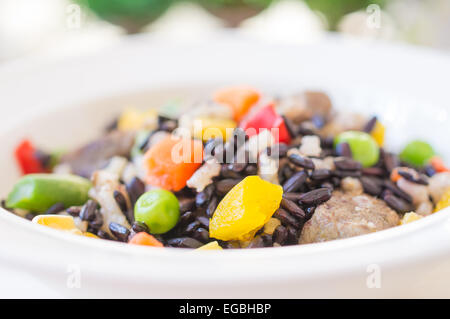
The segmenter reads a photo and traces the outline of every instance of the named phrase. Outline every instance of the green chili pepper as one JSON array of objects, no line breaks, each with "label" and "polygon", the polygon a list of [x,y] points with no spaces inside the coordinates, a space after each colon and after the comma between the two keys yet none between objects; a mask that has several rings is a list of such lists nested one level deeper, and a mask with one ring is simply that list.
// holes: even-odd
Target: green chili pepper
[{"label": "green chili pepper", "polygon": [[84,204],[88,199],[88,192],[91,187],[90,181],[84,178],[78,176],[67,174],[29,174],[21,178],[15,185],[13,189],[6,199],[6,206],[9,208],[18,208],[32,211],[38,213],[43,213],[56,203],[63,203],[65,207],[75,206]]}]

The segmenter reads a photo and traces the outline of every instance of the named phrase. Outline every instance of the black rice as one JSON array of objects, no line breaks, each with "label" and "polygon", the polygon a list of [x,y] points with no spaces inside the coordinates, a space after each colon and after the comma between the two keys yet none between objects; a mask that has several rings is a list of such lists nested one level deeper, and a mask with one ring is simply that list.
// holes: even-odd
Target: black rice
[{"label": "black rice", "polygon": [[311,169],[311,170],[315,169],[315,166],[312,160],[308,158],[295,153],[288,155],[288,157],[289,161],[295,165],[306,169]]},{"label": "black rice", "polygon": [[297,205],[294,201],[284,198],[282,198],[281,203],[281,207],[282,207],[289,212],[289,213],[298,218],[304,218],[306,215],[302,208]]},{"label": "black rice", "polygon": [[55,214],[60,212],[64,210],[65,207],[63,203],[56,203],[50,207],[45,213],[46,214]]},{"label": "black rice", "polygon": [[341,158],[334,160],[334,163],[336,167],[338,170],[347,171],[358,171],[362,169],[362,167],[361,163],[350,158],[344,157],[345,158]]},{"label": "black rice", "polygon": [[189,248],[194,249],[199,247],[203,245],[203,243],[193,238],[187,237],[182,237],[178,238],[173,238],[166,241],[169,246],[183,248]]},{"label": "black rice", "polygon": [[124,226],[114,222],[111,222],[109,225],[109,229],[113,235],[117,238],[117,240],[124,242],[127,242],[130,234],[130,231]]},{"label": "black rice", "polygon": [[311,191],[302,195],[299,199],[300,204],[308,206],[314,205],[318,205],[329,200],[330,199],[332,195],[332,191],[328,188],[320,188]]},{"label": "black rice", "polygon": [[303,171],[300,171],[291,176],[284,184],[283,187],[284,192],[294,192],[300,189],[302,185],[306,182],[307,178],[307,174]]}]

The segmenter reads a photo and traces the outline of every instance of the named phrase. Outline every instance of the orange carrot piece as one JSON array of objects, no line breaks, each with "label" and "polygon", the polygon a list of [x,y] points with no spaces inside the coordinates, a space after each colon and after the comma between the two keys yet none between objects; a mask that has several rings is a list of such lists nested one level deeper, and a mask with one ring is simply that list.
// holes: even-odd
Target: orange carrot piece
[{"label": "orange carrot piece", "polygon": [[246,87],[231,87],[220,90],[215,93],[213,98],[215,102],[227,105],[231,108],[233,112],[233,116],[235,121],[240,121],[254,104],[259,100],[260,96],[259,92],[254,89]]},{"label": "orange carrot piece", "polygon": [[144,166],[148,175],[146,180],[148,184],[172,191],[178,191],[185,187],[187,181],[199,167],[202,163],[203,151],[203,146],[201,141],[188,139],[174,136],[169,136],[164,139],[155,145],[145,154],[144,162]]},{"label": "orange carrot piece", "polygon": [[162,243],[159,241],[153,236],[145,232],[139,232],[133,236],[129,242],[129,244],[142,245],[157,247],[164,247]]},{"label": "orange carrot piece", "polygon": [[396,168],[392,170],[390,177],[391,181],[395,183],[401,178],[401,176],[398,172],[398,168]]},{"label": "orange carrot piece", "polygon": [[431,159],[430,163],[436,172],[449,172],[450,170],[449,168],[445,166],[445,164],[442,159],[442,158],[436,156]]}]

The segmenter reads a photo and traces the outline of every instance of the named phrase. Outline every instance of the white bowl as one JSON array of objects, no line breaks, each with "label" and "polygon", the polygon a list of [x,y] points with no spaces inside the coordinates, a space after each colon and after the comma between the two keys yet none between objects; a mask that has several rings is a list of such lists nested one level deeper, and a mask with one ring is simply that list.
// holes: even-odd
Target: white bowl
[{"label": "white bowl", "polygon": [[[286,93],[307,88],[324,90],[330,93],[338,109],[354,109],[369,115],[378,114],[388,128],[389,147],[396,150],[406,141],[420,136],[434,143],[439,152],[450,160],[448,87],[450,70],[450,59],[445,55],[423,49],[372,42],[364,42],[328,36],[318,42],[299,45],[274,45],[224,32],[194,44],[175,44],[144,36],[130,38],[109,51],[87,57],[41,64],[18,62],[0,69],[0,104],[4,115],[0,131],[0,141],[2,145],[0,195],[5,196],[19,176],[12,154],[13,148],[22,137],[29,136],[42,147],[73,147],[92,138],[127,104],[141,107],[156,106],[173,97],[197,98],[218,86],[241,83],[253,85],[270,92]],[[197,252],[178,249],[161,249],[135,246],[75,236],[36,225],[2,210],[0,214],[0,264],[2,268],[30,274],[62,296],[85,297],[166,297],[235,298],[364,297],[450,297],[447,287],[450,283],[450,210],[446,209],[414,223],[359,237],[311,245],[248,250]]]}]

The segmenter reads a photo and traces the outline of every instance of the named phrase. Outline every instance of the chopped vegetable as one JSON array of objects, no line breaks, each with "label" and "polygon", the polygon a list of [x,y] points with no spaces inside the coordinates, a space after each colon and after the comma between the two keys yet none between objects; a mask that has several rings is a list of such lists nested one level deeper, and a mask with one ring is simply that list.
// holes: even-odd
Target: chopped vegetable
[{"label": "chopped vegetable", "polygon": [[201,164],[203,155],[203,146],[201,141],[186,139],[179,137],[169,136],[152,146],[145,156],[144,165],[147,171],[147,182],[151,185],[160,187],[169,190],[178,191],[185,187],[187,181],[194,173]]},{"label": "chopped vegetable", "polygon": [[134,211],[135,221],[146,223],[151,233],[156,234],[160,234],[165,233],[173,228],[179,220],[180,214],[178,200],[174,194],[168,191],[160,189],[161,190],[152,190],[143,194],[136,203]]},{"label": "chopped vegetable", "polygon": [[436,172],[440,173],[443,172],[450,172],[450,168],[446,167],[444,162],[443,162],[442,158],[441,158],[437,156],[433,156],[435,157],[431,158],[430,163]]},{"label": "chopped vegetable", "polygon": [[364,132],[356,131],[347,131],[338,135],[335,139],[335,147],[342,143],[348,143],[350,147],[352,153],[353,159],[361,163],[365,167],[370,167],[374,165],[378,162],[379,158],[380,151],[377,143],[372,136]]},{"label": "chopped vegetable", "polygon": [[101,238],[96,235],[90,232],[85,232],[84,231],[83,236],[93,238],[99,239]]},{"label": "chopped vegetable", "polygon": [[32,222],[38,224],[52,228],[62,230],[71,230],[76,229],[76,228],[73,217],[72,216],[58,215],[38,215],[33,218]]},{"label": "chopped vegetable", "polygon": [[281,186],[273,184],[263,180],[257,176],[248,176],[231,189],[218,205],[210,222],[210,237],[216,238],[222,240],[249,240],[253,237],[257,230],[264,226],[270,219],[274,213],[279,207],[282,197],[283,190]]},{"label": "chopped vegetable", "polygon": [[150,131],[146,130],[142,130],[138,132],[137,132],[135,137],[135,141],[130,154],[132,158],[134,158],[138,156],[143,155],[143,152],[142,147],[149,137],[150,133]]},{"label": "chopped vegetable", "polygon": [[390,178],[393,182],[397,182],[401,177],[398,171],[399,171],[400,168],[396,167],[398,168],[394,168],[391,173]]},{"label": "chopped vegetable", "polygon": [[266,129],[269,130],[274,129],[278,129],[278,134],[273,134],[275,138],[275,142],[289,143],[291,139],[285,123],[283,118],[276,112],[273,104],[270,104],[257,111],[252,117],[242,122],[240,126],[244,129],[249,137],[259,134],[262,129]]},{"label": "chopped vegetable", "polygon": [[6,206],[10,208],[18,208],[28,210],[37,213],[41,213],[46,211],[53,205],[57,203],[62,203],[66,207],[82,205],[88,200],[88,192],[91,187],[90,181],[84,178],[78,176],[67,174],[30,174],[21,178],[15,185],[13,189],[6,199]]},{"label": "chopped vegetable", "polygon": [[426,164],[435,154],[435,152],[429,143],[420,140],[416,140],[407,144],[400,154],[400,159],[405,162],[412,165],[418,166],[422,166]]},{"label": "chopped vegetable", "polygon": [[[236,126],[236,122],[232,120],[219,118],[207,117],[198,117],[194,122],[194,127],[193,136],[196,138],[201,139],[205,142],[212,138],[219,138],[225,141],[231,136],[232,136],[233,130]],[[201,129],[197,128],[197,123],[201,123]]]},{"label": "chopped vegetable", "polygon": [[153,129],[157,128],[157,114],[156,110],[152,109],[145,111],[140,111],[133,108],[129,108],[123,112],[118,121],[118,129],[124,131],[130,130]]},{"label": "chopped vegetable", "polygon": [[437,204],[435,210],[436,212],[446,208],[450,206],[450,188],[448,188],[443,195]]},{"label": "chopped vegetable", "polygon": [[375,140],[380,147],[383,147],[384,145],[385,130],[385,126],[380,122],[377,120],[374,127],[370,133],[370,134]]},{"label": "chopped vegetable", "polygon": [[213,241],[198,248],[195,250],[222,250],[222,248],[218,243],[217,241]]},{"label": "chopped vegetable", "polygon": [[214,101],[218,103],[224,104],[231,108],[233,112],[233,116],[235,121],[240,121],[246,114],[252,106],[258,102],[260,95],[257,91],[251,88],[243,87],[232,87],[223,89],[215,93],[214,97]]},{"label": "chopped vegetable", "polygon": [[37,150],[36,149],[29,140],[23,140],[17,147],[15,150],[15,157],[20,167],[22,174],[27,175],[25,174],[42,173],[46,171],[42,164],[39,160],[35,155]]},{"label": "chopped vegetable", "polygon": [[403,217],[400,222],[401,226],[402,225],[415,221],[416,221],[424,217],[414,212],[409,212],[411,213],[405,213]]},{"label": "chopped vegetable", "polygon": [[153,236],[147,233],[143,232],[139,232],[133,236],[129,242],[129,244],[141,245],[157,247],[163,247],[163,244],[160,242]]}]

